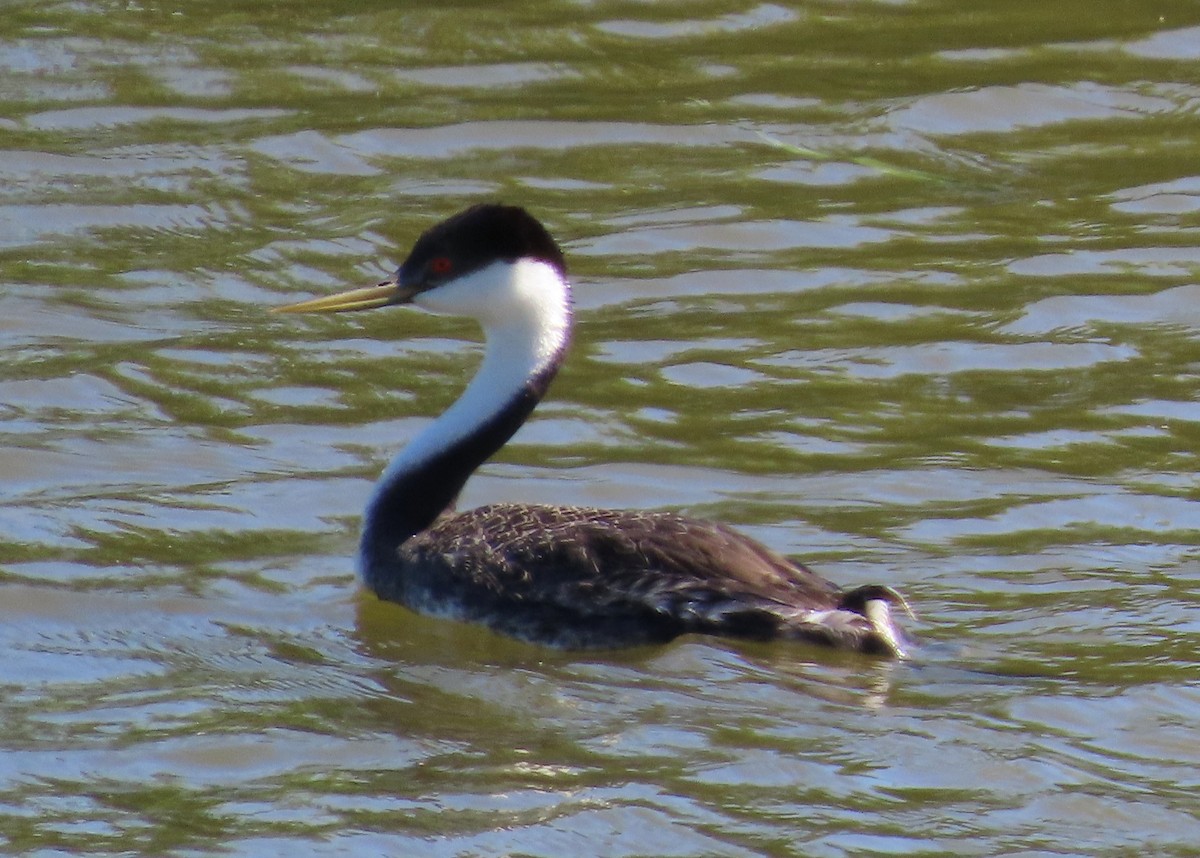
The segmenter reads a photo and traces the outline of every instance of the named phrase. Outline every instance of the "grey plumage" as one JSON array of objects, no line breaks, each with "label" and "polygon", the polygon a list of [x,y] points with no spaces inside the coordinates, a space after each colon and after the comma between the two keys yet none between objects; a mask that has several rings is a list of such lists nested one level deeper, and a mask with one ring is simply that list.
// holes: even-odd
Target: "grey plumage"
[{"label": "grey plumage", "polygon": [[[532,641],[573,648],[661,642],[689,632],[757,638],[790,638],[872,653],[895,654],[894,631],[879,628],[865,615],[842,605],[854,597],[800,565],[721,524],[665,513],[517,504],[496,504],[447,515],[397,548],[394,561],[405,574],[383,575],[367,583],[381,596],[425,612],[484,623],[498,631]],[[868,596],[887,602],[900,598],[885,588]]]}]

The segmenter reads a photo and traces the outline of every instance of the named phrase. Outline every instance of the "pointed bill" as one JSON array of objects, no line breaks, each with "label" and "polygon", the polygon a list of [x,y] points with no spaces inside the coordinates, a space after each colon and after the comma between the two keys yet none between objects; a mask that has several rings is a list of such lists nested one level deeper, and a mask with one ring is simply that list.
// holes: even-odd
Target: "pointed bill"
[{"label": "pointed bill", "polygon": [[320,312],[324,313],[358,311],[377,308],[394,304],[409,303],[413,294],[393,278],[382,282],[375,286],[350,290],[289,305],[273,308],[271,312],[286,313]]}]

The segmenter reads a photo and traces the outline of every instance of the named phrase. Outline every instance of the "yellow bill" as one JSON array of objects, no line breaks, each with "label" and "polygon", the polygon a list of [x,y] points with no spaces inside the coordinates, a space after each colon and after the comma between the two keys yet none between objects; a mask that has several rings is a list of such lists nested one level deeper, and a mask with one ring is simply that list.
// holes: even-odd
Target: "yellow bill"
[{"label": "yellow bill", "polygon": [[289,305],[273,308],[271,312],[284,313],[327,312],[345,312],[372,309],[394,304],[406,303],[411,299],[411,295],[393,280],[387,280],[375,286],[350,290]]}]

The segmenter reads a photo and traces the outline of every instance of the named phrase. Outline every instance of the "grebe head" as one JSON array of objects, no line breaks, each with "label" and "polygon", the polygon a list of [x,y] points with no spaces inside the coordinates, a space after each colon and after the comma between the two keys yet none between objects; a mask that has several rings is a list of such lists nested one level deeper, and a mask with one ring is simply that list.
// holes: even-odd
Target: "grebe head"
[{"label": "grebe head", "polygon": [[278,308],[276,312],[345,312],[411,303],[433,312],[474,317],[489,328],[489,323],[503,323],[512,313],[514,303],[529,310],[529,303],[570,304],[563,253],[540,222],[520,207],[481,203],[465,210],[432,227],[419,237],[405,261],[390,277],[373,287],[357,289]]}]

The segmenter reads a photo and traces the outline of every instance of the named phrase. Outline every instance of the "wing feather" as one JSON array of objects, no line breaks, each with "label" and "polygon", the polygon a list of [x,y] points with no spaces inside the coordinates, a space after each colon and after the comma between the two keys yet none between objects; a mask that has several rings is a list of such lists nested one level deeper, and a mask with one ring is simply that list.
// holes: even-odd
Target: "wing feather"
[{"label": "wing feather", "polygon": [[878,631],[864,614],[841,608],[843,591],[811,571],[726,526],[668,513],[512,504],[495,504],[447,516],[400,547],[398,556],[405,571],[399,591],[379,594],[427,611],[481,621],[512,635],[570,646],[605,645],[641,640],[665,640],[687,631],[713,632],[763,638],[787,636],[860,648]]}]

